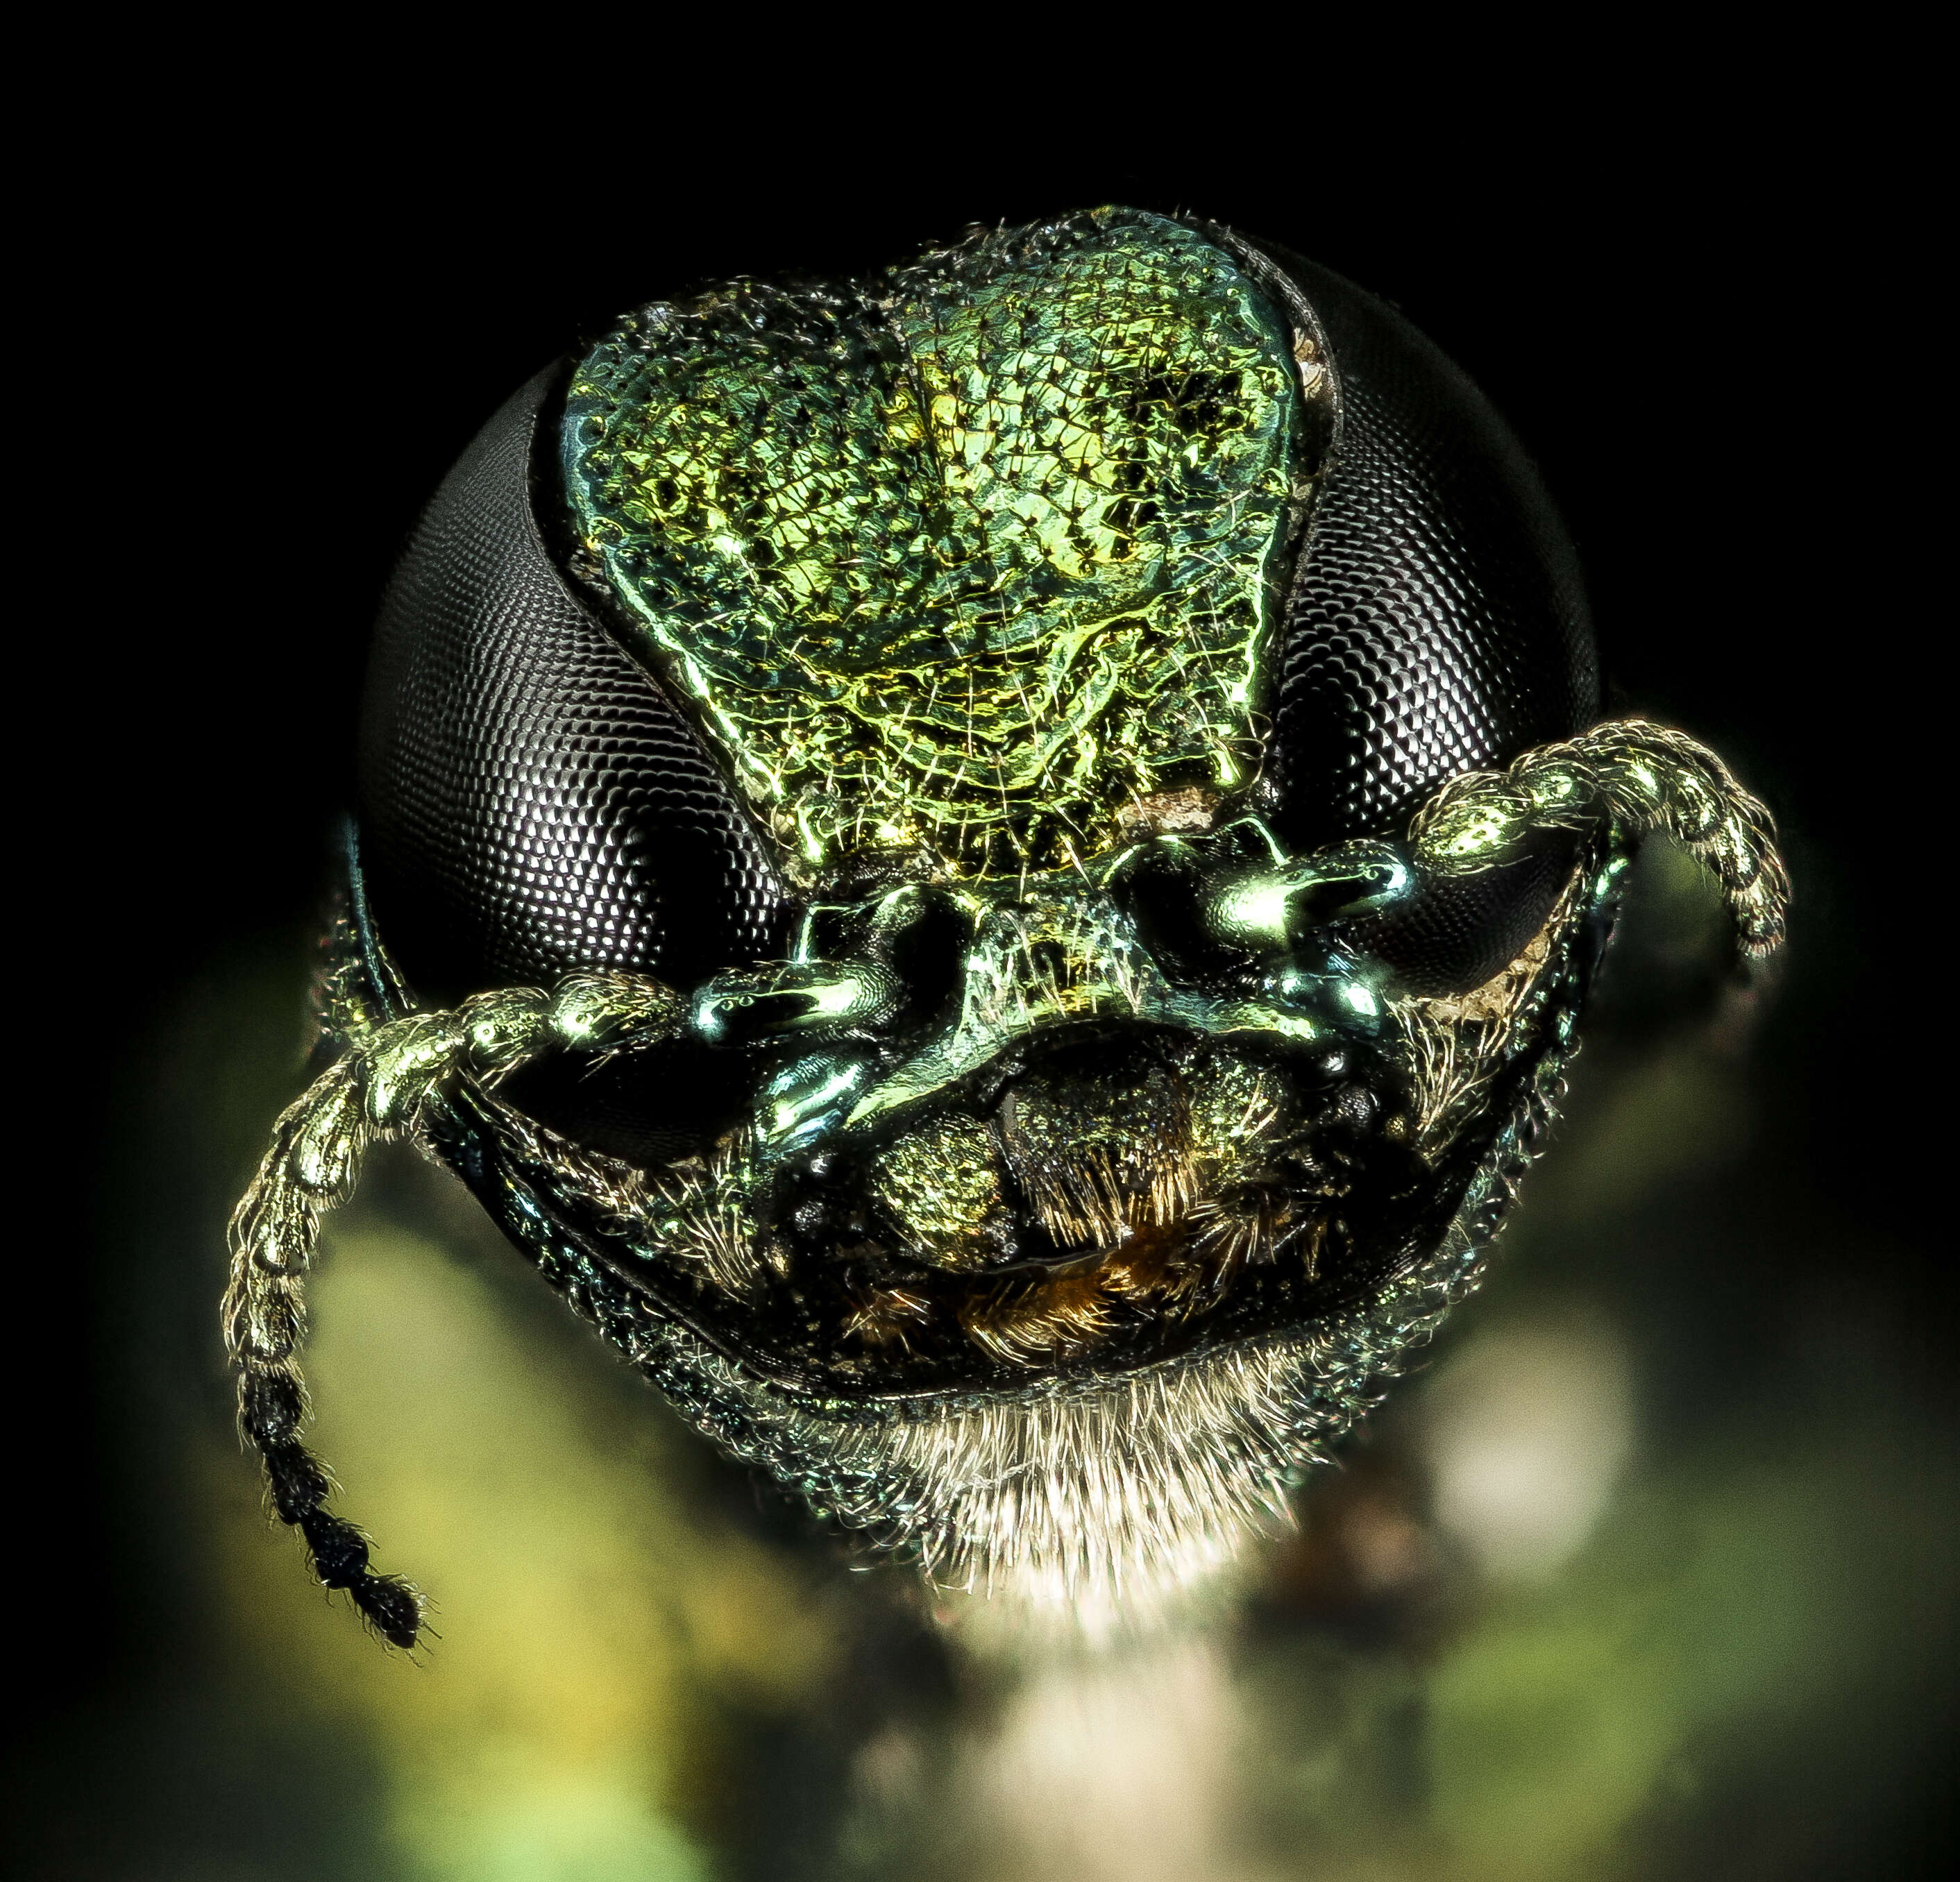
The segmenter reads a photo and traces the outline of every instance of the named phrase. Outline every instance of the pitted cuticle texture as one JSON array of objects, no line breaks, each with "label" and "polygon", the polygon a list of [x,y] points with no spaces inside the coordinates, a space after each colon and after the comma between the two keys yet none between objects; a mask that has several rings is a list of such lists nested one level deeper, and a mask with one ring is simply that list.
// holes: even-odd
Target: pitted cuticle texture
[{"label": "pitted cuticle texture", "polygon": [[1279,576],[1325,431],[1281,313],[1224,250],[1189,227],[1144,212],[1106,209],[978,238],[861,284],[784,291],[745,281],[628,314],[579,364],[566,397],[565,477],[581,542],[616,594],[628,640],[698,712],[749,803],[814,868],[875,845],[929,850],[956,877],[1065,869],[1121,842],[1118,809],[1180,781],[1236,789],[1255,755],[1252,704],[1280,594]]},{"label": "pitted cuticle texture", "polygon": [[651,676],[619,647],[569,588],[546,551],[533,508],[531,464],[536,427],[558,375],[548,370],[522,388],[487,424],[427,507],[399,562],[378,618],[364,707],[359,768],[364,853],[377,919],[419,996],[444,1001],[489,985],[549,983],[574,968],[620,968],[680,984],[774,951],[782,921],[783,895],[772,860],[698,738]]},{"label": "pitted cuticle texture", "polygon": [[1342,400],[1340,440],[1284,619],[1270,754],[1286,835],[1300,847],[1394,828],[1451,776],[1502,764],[1532,745],[1570,737],[1599,717],[1601,682],[1576,555],[1533,465],[1488,401],[1434,345],[1393,310],[1328,270],[1276,251],[1325,326]]}]

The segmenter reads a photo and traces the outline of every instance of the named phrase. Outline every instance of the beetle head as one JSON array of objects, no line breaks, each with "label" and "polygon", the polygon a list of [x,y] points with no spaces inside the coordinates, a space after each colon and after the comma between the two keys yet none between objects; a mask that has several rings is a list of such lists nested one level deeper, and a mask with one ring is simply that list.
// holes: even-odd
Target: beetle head
[{"label": "beetle head", "polygon": [[1001,1540],[1001,1512],[955,1514],[966,1486],[1012,1484],[985,1407],[1169,1403],[1216,1457],[1161,1489],[1204,1480],[1218,1508],[1269,1496],[1471,1270],[1545,1114],[1625,846],[1624,833],[1555,818],[1468,876],[1427,865],[1411,842],[1420,809],[1451,780],[1577,733],[1598,711],[1598,674],[1570,548],[1528,463],[1475,389],[1400,318],[1332,275],[1207,224],[1107,210],[977,238],[864,284],[787,291],[745,283],[638,310],[504,407],[431,504],[383,609],[364,723],[353,1004],[427,1003],[598,968],[657,981],[682,996],[677,1024],[601,1059],[568,1051],[462,1101],[428,1132],[523,1248],[708,1429],[861,1525]]}]

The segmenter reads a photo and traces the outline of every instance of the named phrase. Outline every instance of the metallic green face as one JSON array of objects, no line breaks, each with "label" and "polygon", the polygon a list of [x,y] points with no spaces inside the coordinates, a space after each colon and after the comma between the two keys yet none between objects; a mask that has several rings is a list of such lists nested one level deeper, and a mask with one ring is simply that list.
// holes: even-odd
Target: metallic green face
[{"label": "metallic green face", "polygon": [[1284,569],[1332,422],[1328,378],[1312,342],[1218,246],[1176,222],[1109,210],[982,241],[889,274],[871,288],[794,294],[747,285],[632,316],[581,361],[569,392],[562,434],[566,478],[578,525],[648,663],[693,705],[758,815],[812,875],[864,848],[924,850],[950,877],[1018,876],[1073,866],[1114,846],[1125,809],[1176,787],[1231,791],[1256,764],[1262,664]]},{"label": "metallic green face", "polygon": [[[1478,1107],[1466,1162],[1463,1096],[1416,1063],[1424,1018],[1366,955],[1329,942],[1329,926],[1412,893],[1406,860],[1381,843],[1292,856],[1264,821],[1258,790],[1274,627],[1335,432],[1335,384],[1312,310],[1214,236],[1163,217],[1112,209],[977,240],[856,287],[786,291],[743,284],[628,316],[575,367],[559,434],[579,567],[630,648],[692,714],[784,857],[804,906],[786,962],[734,969],[692,993],[686,1047],[651,1076],[732,1090],[725,1111],[635,1203],[616,1183],[595,1204],[624,1224],[641,1275],[694,1276],[693,1316],[762,1372],[800,1389],[877,1396],[1020,1387],[1077,1365],[1122,1367],[1331,1313],[1433,1248],[1520,1095]],[[1599,885],[1580,868],[1537,955],[1488,996],[1494,1021],[1459,1055],[1482,1096],[1525,1039],[1533,1058],[1561,1043],[1578,924]]]}]

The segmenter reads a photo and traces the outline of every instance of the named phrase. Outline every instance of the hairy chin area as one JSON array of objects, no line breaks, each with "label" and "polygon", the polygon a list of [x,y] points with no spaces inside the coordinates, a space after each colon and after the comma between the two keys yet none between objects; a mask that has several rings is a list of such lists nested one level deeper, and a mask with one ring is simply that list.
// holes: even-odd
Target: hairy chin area
[{"label": "hairy chin area", "polygon": [[1109,1382],[1091,1393],[1029,1403],[984,1406],[905,1431],[894,1459],[919,1483],[938,1518],[921,1540],[918,1564],[942,1598],[940,1613],[978,1647],[1099,1645],[1176,1625],[1227,1600],[1258,1559],[1258,1544],[1292,1524],[1291,1492],[1370,1401],[1367,1383],[1393,1365],[1386,1344],[1363,1341],[1377,1357],[1357,1370],[1354,1344],[1296,1337],[1235,1347]]},{"label": "hairy chin area", "polygon": [[940,1597],[939,1613],[976,1646],[1050,1645],[1067,1640],[1094,1646],[1177,1623],[1228,1596],[1258,1543],[1290,1522],[1288,1493],[1335,1432],[1336,1419],[1306,1416],[1312,1395],[1312,1359],[1297,1342],[1204,1356],[1141,1374],[1073,1397],[978,1407],[902,1432],[895,1460],[924,1486],[939,1517],[919,1552],[919,1564]]},{"label": "hairy chin area", "polygon": [[[1086,1365],[1014,1387],[850,1400],[774,1381],[678,1320],[533,1205],[502,1215],[545,1276],[664,1393],[682,1416],[731,1456],[766,1473],[870,1549],[916,1565],[951,1622],[965,1621],[974,1641],[1099,1643],[1158,1628],[1230,1593],[1234,1568],[1290,1519],[1290,1495],[1472,1286],[1550,1115],[1571,1037],[1578,982],[1567,977],[1522,1050],[1514,1043],[1519,1016],[1506,1008],[1485,1060],[1494,1072],[1510,1049],[1516,1071],[1452,1225],[1427,1254],[1368,1299],[1285,1330],[1246,1337],[1128,1371]],[[1474,1099],[1480,1121],[1497,1104],[1486,1082],[1437,1084],[1437,1110]]]},{"label": "hairy chin area", "polygon": [[[1468,1209],[1427,1263],[1365,1306],[1306,1330],[1242,1343],[1131,1373],[1052,1383],[1025,1394],[880,1412],[794,1400],[689,1339],[669,1331],[652,1350],[644,1321],[634,1358],[693,1421],[737,1457],[762,1468],[874,1548],[917,1565],[942,1614],[979,1648],[1052,1645],[1064,1638],[1090,1647],[1153,1631],[1230,1595],[1236,1566],[1290,1521],[1289,1494],[1476,1278],[1482,1241]],[[1485,1213],[1510,1186],[1492,1170]]]}]

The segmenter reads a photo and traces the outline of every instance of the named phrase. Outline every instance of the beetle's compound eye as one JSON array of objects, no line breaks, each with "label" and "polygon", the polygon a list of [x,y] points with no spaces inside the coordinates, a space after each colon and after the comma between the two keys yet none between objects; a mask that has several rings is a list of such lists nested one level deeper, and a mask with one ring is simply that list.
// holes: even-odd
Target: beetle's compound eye
[{"label": "beetle's compound eye", "polygon": [[[619,969],[691,989],[721,971],[781,954],[791,916],[775,860],[705,748],[654,676],[622,649],[596,611],[602,605],[565,574],[555,480],[538,444],[552,433],[558,374],[546,372],[523,388],[488,423],[428,506],[396,570],[379,617],[364,707],[360,764],[361,850],[374,924],[418,1002],[438,1006],[487,987],[552,984],[578,969]],[[514,1102],[571,1133],[626,1156],[681,1152],[737,1114],[743,1092],[738,1070],[703,1044],[691,1062],[650,1071],[625,1058],[601,1068],[539,1063],[509,1088]]]},{"label": "beetle's compound eye", "polygon": [[552,475],[533,476],[539,437],[549,434],[556,374],[534,379],[492,418],[436,494],[409,543],[380,613],[365,699],[360,763],[362,853],[377,925],[419,1000],[438,1005],[491,986],[544,984],[578,969],[624,969],[688,987],[722,969],[780,952],[787,912],[775,861],[702,742],[654,678],[622,648],[562,569]]},{"label": "beetle's compound eye", "polygon": [[1339,412],[1332,469],[1319,493],[1272,652],[1265,822],[1306,875],[1296,889],[1284,873],[1246,883],[1187,914],[1184,937],[1217,952],[1230,927],[1255,930],[1327,920],[1411,993],[1467,991],[1513,959],[1545,921],[1577,858],[1574,839],[1554,832],[1498,869],[1447,880],[1419,879],[1374,907],[1333,905],[1338,887],[1316,875],[1359,842],[1398,840],[1418,806],[1462,772],[1502,766],[1529,748],[1572,737],[1597,719],[1601,702],[1596,654],[1573,550],[1536,471],[1497,412],[1468,378],[1400,314],[1332,272],[1280,250],[1263,254],[1300,301],[1295,316],[1333,367]]},{"label": "beetle's compound eye", "polygon": [[[1338,378],[1340,417],[1334,465],[1300,558],[1274,652],[1268,819],[1290,855],[1308,857],[1367,838],[1398,838],[1418,806],[1461,772],[1503,765],[1530,747],[1572,737],[1598,717],[1601,690],[1590,625],[1572,547],[1535,468],[1488,401],[1434,345],[1393,310],[1328,271],[1284,254],[1275,257],[1317,319]],[[1474,987],[1515,955],[1543,922],[1570,871],[1576,851],[1570,838],[1551,837],[1525,857],[1476,876],[1430,883],[1356,924],[1356,937],[1417,991],[1440,992]]]}]

